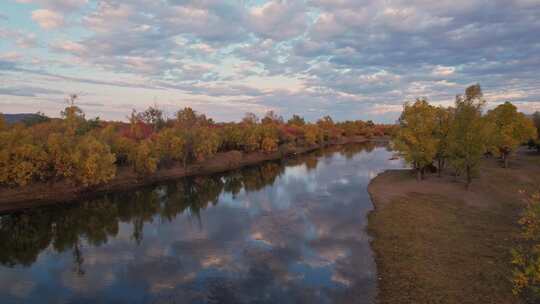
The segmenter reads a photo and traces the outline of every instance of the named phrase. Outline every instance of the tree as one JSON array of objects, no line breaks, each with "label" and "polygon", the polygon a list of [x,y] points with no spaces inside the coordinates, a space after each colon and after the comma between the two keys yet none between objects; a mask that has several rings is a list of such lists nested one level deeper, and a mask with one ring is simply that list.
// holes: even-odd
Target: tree
[{"label": "tree", "polygon": [[482,157],[487,150],[487,146],[489,141],[489,125],[482,116],[482,108],[485,103],[480,85],[476,84],[467,88],[465,95],[460,95],[456,96],[454,118],[448,135],[449,145],[448,147],[450,162],[457,172],[465,172],[467,188],[470,186],[473,176]]},{"label": "tree", "polygon": [[449,155],[449,135],[451,126],[453,121],[453,117],[454,113],[452,108],[448,108],[438,107],[435,113],[435,128],[434,135],[437,141],[436,151],[435,158],[437,161],[438,175],[440,177],[445,166],[445,162]]},{"label": "tree", "polygon": [[84,124],[85,120],[85,115],[83,111],[79,107],[75,105],[76,101],[79,97],[77,94],[70,94],[66,100],[68,105],[61,113],[62,118],[64,119],[64,123],[66,128],[66,132],[68,136],[72,136],[76,135],[80,127]]},{"label": "tree", "polygon": [[537,111],[533,113],[532,117],[533,123],[537,130],[537,134],[540,135],[540,112],[538,111]]},{"label": "tree", "polygon": [[248,152],[252,152],[257,150],[260,149],[261,134],[260,130],[260,126],[256,125],[248,128],[245,128],[243,133],[242,140],[242,146],[244,151]]},{"label": "tree", "polygon": [[155,152],[152,148],[154,144],[149,140],[143,140],[136,145],[133,150],[128,156],[128,161],[132,164],[133,168],[138,174],[143,175],[154,173],[157,169],[158,162],[158,158],[155,156]]},{"label": "tree", "polygon": [[13,128],[7,131],[0,132],[0,184],[24,186],[35,180],[43,179],[47,171],[48,163],[48,156],[46,152],[40,144],[36,140],[30,131],[21,125]]},{"label": "tree", "polygon": [[317,125],[310,124],[303,126],[305,143],[308,145],[322,144],[324,141],[324,135],[323,133]]},{"label": "tree", "polygon": [[243,123],[250,124],[257,124],[259,119],[258,118],[256,114],[249,112],[248,113],[247,112],[242,120]]},{"label": "tree", "polygon": [[244,129],[240,124],[231,123],[224,126],[221,131],[222,145],[220,149],[225,151],[236,150],[240,150],[242,147],[242,142],[244,131]]},{"label": "tree", "polygon": [[267,123],[269,124],[264,124],[258,127],[259,138],[260,142],[259,143],[260,149],[264,152],[268,153],[277,151],[279,142],[279,133],[276,125],[271,123]]},{"label": "tree", "polygon": [[278,124],[282,124],[283,122],[283,117],[280,116],[273,111],[271,110],[272,111],[268,111],[265,116],[261,121],[262,124],[272,124],[270,123]]},{"label": "tree", "polygon": [[71,178],[75,173],[75,169],[72,160],[72,154],[74,150],[74,139],[67,140],[62,133],[52,133],[48,136],[47,143],[47,151],[49,155],[54,174],[58,178]]},{"label": "tree", "polygon": [[193,141],[193,153],[196,159],[200,161],[206,159],[210,157],[216,153],[220,145],[220,139],[217,133],[212,129],[208,127],[203,127],[196,129]]},{"label": "tree", "polygon": [[71,156],[74,169],[74,177],[77,182],[85,186],[97,185],[108,181],[114,178],[116,174],[115,155],[111,153],[109,146],[99,141],[92,136],[86,136],[81,138]]},{"label": "tree", "polygon": [[186,141],[184,134],[180,131],[176,129],[172,128],[166,128],[159,133],[156,138],[156,147],[158,151],[159,156],[162,160],[166,162],[173,161],[178,161],[183,162],[187,156],[185,153],[185,149]]},{"label": "tree", "polygon": [[37,113],[30,116],[31,117],[26,118],[22,121],[27,127],[34,126],[34,125],[43,123],[51,121],[50,120],[50,118],[45,115],[45,114],[41,112],[37,112]]},{"label": "tree", "polygon": [[299,116],[299,115],[294,114],[291,119],[289,119],[287,123],[290,125],[301,126],[302,126],[306,124],[304,118]]},{"label": "tree", "polygon": [[519,113],[514,105],[509,102],[507,102],[498,106],[494,109],[488,112],[487,117],[488,121],[495,127],[492,130],[491,142],[492,150],[499,154],[503,161],[505,169],[508,167],[508,157],[519,145],[529,140],[537,137],[537,131],[532,121],[526,117],[523,113]]},{"label": "tree", "polygon": [[437,151],[437,147],[438,141],[434,134],[437,127],[436,120],[436,108],[430,105],[426,99],[418,98],[413,104],[407,103],[404,105],[404,109],[399,119],[400,129],[397,134],[394,141],[395,147],[403,156],[406,161],[411,164],[416,172],[418,181],[422,178],[424,173],[425,167],[432,164]]},{"label": "tree", "polygon": [[208,126],[213,124],[213,121],[211,119],[207,119],[204,114],[199,114],[190,107],[187,107],[177,112],[177,119],[176,123],[179,128],[187,129],[197,127]]},{"label": "tree", "polygon": [[154,132],[156,132],[160,129],[165,125],[165,121],[163,117],[163,111],[158,108],[156,104],[147,108],[145,111],[138,114],[141,121],[142,121],[147,124],[152,125],[153,127]]},{"label": "tree", "polygon": [[0,131],[2,131],[7,128],[7,123],[6,125],[5,119],[2,113],[0,113]]}]

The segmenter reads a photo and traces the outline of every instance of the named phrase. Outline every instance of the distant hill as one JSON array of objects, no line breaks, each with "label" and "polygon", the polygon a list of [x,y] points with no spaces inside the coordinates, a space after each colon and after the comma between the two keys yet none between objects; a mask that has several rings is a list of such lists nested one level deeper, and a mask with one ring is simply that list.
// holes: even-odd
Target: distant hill
[{"label": "distant hill", "polygon": [[4,116],[5,120],[8,124],[12,124],[20,122],[29,123],[31,124],[44,121],[49,119],[48,117],[37,114],[31,113],[22,113],[18,114],[1,114]]}]

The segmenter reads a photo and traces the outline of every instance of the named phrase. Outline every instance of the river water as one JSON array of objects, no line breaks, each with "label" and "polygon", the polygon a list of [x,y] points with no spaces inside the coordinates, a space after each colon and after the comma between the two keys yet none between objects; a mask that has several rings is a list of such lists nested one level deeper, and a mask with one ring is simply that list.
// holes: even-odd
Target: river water
[{"label": "river water", "polygon": [[42,207],[0,216],[0,303],[372,303],[376,293],[376,270],[366,231],[367,213],[373,208],[366,189],[370,180],[383,170],[404,167],[400,160],[389,160],[392,154],[381,146],[355,144],[331,148],[286,161],[270,162],[224,174],[186,179],[127,192],[111,194],[92,200],[66,205]]}]

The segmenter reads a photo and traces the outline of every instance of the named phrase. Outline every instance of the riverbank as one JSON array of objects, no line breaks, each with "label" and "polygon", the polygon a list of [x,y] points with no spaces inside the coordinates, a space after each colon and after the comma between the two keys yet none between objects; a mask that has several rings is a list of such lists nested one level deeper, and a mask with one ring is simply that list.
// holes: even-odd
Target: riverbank
[{"label": "riverbank", "polygon": [[540,183],[540,156],[523,148],[510,163],[510,168],[505,169],[494,159],[483,160],[478,178],[474,180],[468,192],[463,183],[454,181],[454,177],[430,175],[423,182],[417,182],[410,171],[387,171],[374,178],[368,187],[375,209],[369,216],[369,233],[373,237],[372,246],[375,253],[379,279],[379,303],[521,303],[512,293],[510,251],[515,246],[519,229],[517,221],[524,206],[520,190],[535,191]]},{"label": "riverbank", "polygon": [[76,186],[68,180],[51,183],[35,183],[25,187],[0,189],[0,212],[4,212],[52,203],[59,203],[94,197],[109,192],[130,190],[141,186],[154,184],[174,179],[191,176],[213,174],[233,170],[267,161],[276,160],[310,152],[320,149],[326,146],[339,145],[352,143],[377,142],[386,142],[387,138],[379,138],[369,139],[358,136],[343,139],[321,145],[316,145],[305,147],[282,147],[278,151],[271,153],[256,152],[248,153],[233,151],[218,153],[210,159],[192,164],[185,167],[179,164],[166,168],[161,169],[149,176],[142,177],[138,175],[130,168],[124,167],[119,169],[115,178],[106,184],[90,188]]}]

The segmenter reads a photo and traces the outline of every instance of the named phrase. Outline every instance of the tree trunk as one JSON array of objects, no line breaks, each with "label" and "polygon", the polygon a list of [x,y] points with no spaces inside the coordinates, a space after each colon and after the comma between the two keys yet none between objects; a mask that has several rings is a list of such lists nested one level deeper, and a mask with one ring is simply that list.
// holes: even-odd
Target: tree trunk
[{"label": "tree trunk", "polygon": [[503,156],[504,168],[508,168],[508,155],[505,151],[505,153],[503,153]]},{"label": "tree trunk", "polygon": [[443,163],[442,159],[439,158],[438,161],[438,177],[441,177],[442,175],[442,163]]},{"label": "tree trunk", "polygon": [[468,190],[472,181],[471,171],[471,167],[468,165],[466,167],[466,186],[467,190]]},{"label": "tree trunk", "polygon": [[422,167],[421,171],[420,169],[421,175],[421,179],[424,180],[425,178],[425,167]]}]

